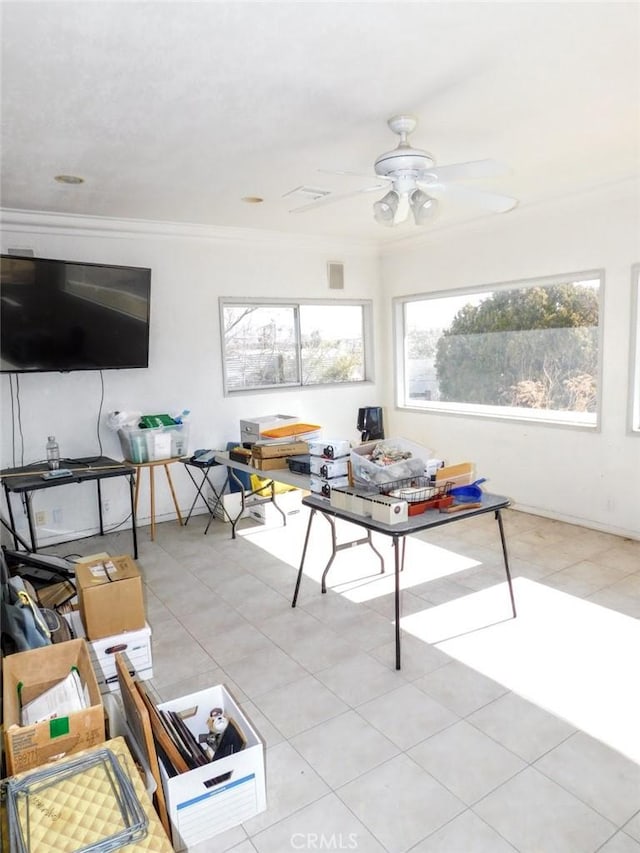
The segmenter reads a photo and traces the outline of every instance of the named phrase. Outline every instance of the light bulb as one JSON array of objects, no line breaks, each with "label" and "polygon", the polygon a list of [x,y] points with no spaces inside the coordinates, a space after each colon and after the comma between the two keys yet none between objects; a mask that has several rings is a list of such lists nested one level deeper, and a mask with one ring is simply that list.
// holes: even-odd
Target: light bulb
[{"label": "light bulb", "polygon": [[392,227],[398,207],[399,197],[397,191],[391,190],[381,199],[374,203],[373,207],[375,220],[380,224]]},{"label": "light bulb", "polygon": [[437,201],[420,189],[415,189],[410,196],[410,205],[413,212],[415,223],[418,225],[423,224],[429,220],[433,215],[437,207]]}]

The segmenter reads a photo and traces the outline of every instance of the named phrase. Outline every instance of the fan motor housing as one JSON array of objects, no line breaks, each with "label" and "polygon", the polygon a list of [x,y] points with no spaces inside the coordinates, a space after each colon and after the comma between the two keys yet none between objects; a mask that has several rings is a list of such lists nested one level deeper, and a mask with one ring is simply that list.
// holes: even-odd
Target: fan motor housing
[{"label": "fan motor housing", "polygon": [[417,173],[435,166],[435,159],[427,152],[412,148],[408,146],[404,147],[399,146],[391,151],[384,153],[377,158],[374,166],[376,174],[383,176],[389,176],[399,172],[412,172]]}]

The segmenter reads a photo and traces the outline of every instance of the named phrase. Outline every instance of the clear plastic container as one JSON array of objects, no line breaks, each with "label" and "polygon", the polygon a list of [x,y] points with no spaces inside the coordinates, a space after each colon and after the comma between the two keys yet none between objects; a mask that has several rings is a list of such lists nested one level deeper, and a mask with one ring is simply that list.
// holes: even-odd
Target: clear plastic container
[{"label": "clear plastic container", "polygon": [[48,436],[48,440],[46,446],[46,457],[49,469],[52,470],[57,470],[60,466],[60,453],[59,446],[54,436]]},{"label": "clear plastic container", "polygon": [[128,428],[124,427],[118,431],[122,452],[126,460],[137,464],[171,458],[188,456],[189,423],[183,423],[163,427],[143,429]]}]

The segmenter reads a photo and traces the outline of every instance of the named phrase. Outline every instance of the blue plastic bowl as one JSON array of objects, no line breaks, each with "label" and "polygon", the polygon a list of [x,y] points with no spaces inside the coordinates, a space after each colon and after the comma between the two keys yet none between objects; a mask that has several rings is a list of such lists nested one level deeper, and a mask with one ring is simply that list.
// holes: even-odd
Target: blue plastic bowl
[{"label": "blue plastic bowl", "polygon": [[480,484],[486,481],[486,478],[480,478],[473,483],[468,485],[453,487],[450,491],[450,493],[454,498],[457,503],[472,502],[476,502],[480,500],[482,496],[482,491],[480,487]]}]

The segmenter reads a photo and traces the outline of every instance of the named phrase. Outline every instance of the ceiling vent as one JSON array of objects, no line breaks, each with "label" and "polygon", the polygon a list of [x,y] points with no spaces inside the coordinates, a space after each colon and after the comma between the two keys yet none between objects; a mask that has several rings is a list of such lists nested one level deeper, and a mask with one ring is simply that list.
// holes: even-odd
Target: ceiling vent
[{"label": "ceiling vent", "polygon": [[289,191],[282,196],[284,198],[294,198],[306,202],[311,202],[319,200],[331,195],[331,191],[321,188],[306,186],[303,185]]}]

